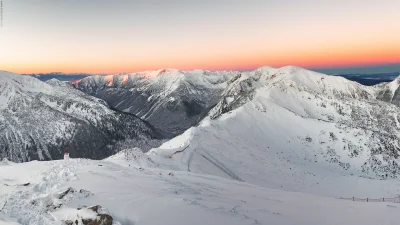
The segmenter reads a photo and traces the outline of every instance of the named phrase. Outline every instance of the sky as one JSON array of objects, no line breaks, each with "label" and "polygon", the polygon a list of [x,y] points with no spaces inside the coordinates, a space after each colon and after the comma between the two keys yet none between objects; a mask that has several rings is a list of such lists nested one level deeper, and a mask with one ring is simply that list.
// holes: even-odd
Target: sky
[{"label": "sky", "polygon": [[294,65],[309,68],[333,68],[366,67],[388,65],[400,68],[400,0],[204,0],[1,0],[2,4],[2,27],[0,27],[0,69],[18,73],[44,73],[53,72],[76,73],[113,73],[142,71],[163,68],[223,70],[245,70],[267,65],[277,67],[288,65]]}]

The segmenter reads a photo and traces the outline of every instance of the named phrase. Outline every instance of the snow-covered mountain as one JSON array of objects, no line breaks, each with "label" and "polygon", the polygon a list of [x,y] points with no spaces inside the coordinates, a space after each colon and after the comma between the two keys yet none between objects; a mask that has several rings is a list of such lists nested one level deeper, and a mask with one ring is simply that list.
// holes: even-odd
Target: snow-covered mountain
[{"label": "snow-covered mountain", "polygon": [[183,132],[190,127],[198,123],[219,100],[221,94],[228,85],[228,80],[240,73],[238,72],[211,72],[202,70],[188,71],[181,71],[174,69],[163,69],[159,70],[143,72],[139,73],[102,76],[92,76],[70,83],[75,87],[84,92],[104,100],[111,106],[120,110],[134,114],[170,135],[174,136]]},{"label": "snow-covered mountain", "polygon": [[[137,148],[126,150],[104,160],[73,159],[66,161],[33,162],[17,164],[6,161],[0,163],[0,197],[0,224],[89,224],[94,221],[117,225],[140,224],[295,224],[301,225],[372,224],[397,224],[399,211],[398,196],[400,192],[399,165],[400,112],[398,106],[379,100],[379,90],[383,86],[366,87],[339,77],[329,76],[294,67],[273,68],[265,67],[249,72],[236,72],[213,74],[220,82],[205,84],[204,93],[216,84],[215,101],[210,107],[201,109],[204,115],[197,118],[200,122],[183,133],[146,153]],[[89,96],[53,79],[49,84],[38,83],[32,88],[24,86],[24,93],[37,96],[36,90],[40,85],[43,94],[54,96],[54,91],[62,98],[83,98],[95,105],[96,110],[107,108],[102,101]],[[167,93],[173,83],[168,78],[150,98],[161,108],[165,106],[165,97],[156,93]],[[137,80],[147,85],[164,76],[156,72],[154,76],[129,75],[126,81]],[[386,197],[386,202],[354,202],[338,198],[348,197],[382,199]],[[83,82],[104,82],[104,77],[93,77]],[[124,75],[112,76],[112,86],[121,81]],[[183,72],[170,72],[170,76],[175,77]],[[111,91],[112,87],[102,87],[103,91]],[[160,118],[160,126],[169,125]],[[178,83],[186,83],[189,75]],[[391,197],[396,203],[387,201]]]},{"label": "snow-covered mountain", "polygon": [[44,82],[49,80],[51,79],[55,79],[66,82],[67,81],[71,81],[81,79],[94,74],[76,73],[68,74],[56,72],[52,73],[48,73],[44,74],[43,73],[37,74],[20,74],[26,76],[30,76],[38,79]]},{"label": "snow-covered mountain", "polygon": [[[172,140],[153,152],[177,152],[182,158],[180,168],[214,174],[213,168],[207,160],[205,154],[211,155],[232,169],[235,178],[263,183],[265,170],[266,167],[281,161],[290,168],[300,166],[286,160],[291,157],[302,158],[299,163],[306,167],[293,170],[311,174],[314,168],[308,168],[310,163],[334,168],[345,173],[384,178],[394,178],[400,174],[399,162],[400,138],[399,108],[395,105],[382,101],[382,90],[388,86],[394,96],[398,79],[387,85],[372,87],[364,86],[337,76],[329,76],[297,67],[289,66],[280,68],[263,67],[251,72],[211,72],[199,70],[185,72],[169,69],[125,75],[96,76],[73,82],[75,87],[103,99],[115,107],[136,114],[156,126],[166,130],[179,132],[190,126],[194,125],[207,114],[200,126],[189,129],[183,135]],[[200,109],[193,120],[187,112],[193,109]],[[202,102],[201,107],[186,102]],[[250,161],[242,162],[246,157]],[[196,154],[204,150],[204,154]],[[196,162],[196,158],[203,162]]]},{"label": "snow-covered mountain", "polygon": [[95,158],[93,159],[103,158],[115,153],[115,145],[120,141],[129,141],[133,145],[148,147],[147,144],[158,135],[149,124],[133,116],[111,110],[104,101],[83,93],[62,82],[51,80],[47,83],[31,77],[4,72],[0,72],[0,158],[7,158],[13,161],[23,161],[59,159],[63,157],[64,152],[69,152],[71,156],[76,157]]},{"label": "snow-covered mountain", "polygon": [[191,128],[181,135],[150,151],[151,158],[168,168],[215,175],[256,184],[272,188],[281,188],[294,191],[310,192],[333,195],[337,197],[342,190],[338,175],[348,177],[342,179],[353,179],[360,176],[375,179],[397,178],[400,174],[400,122],[400,109],[395,105],[377,100],[376,87],[367,87],[340,77],[329,76],[309,71],[296,67],[284,67],[279,69],[264,67],[254,71],[243,73],[228,82],[228,87],[223,91],[221,100],[209,113],[199,126]]}]

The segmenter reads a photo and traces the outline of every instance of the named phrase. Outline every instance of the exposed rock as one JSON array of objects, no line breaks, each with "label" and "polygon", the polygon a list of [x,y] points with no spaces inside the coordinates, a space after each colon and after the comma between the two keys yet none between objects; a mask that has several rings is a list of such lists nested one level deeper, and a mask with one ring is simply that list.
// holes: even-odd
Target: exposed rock
[{"label": "exposed rock", "polygon": [[113,217],[106,213],[104,213],[105,210],[100,206],[99,205],[95,205],[90,207],[78,209],[78,211],[75,219],[71,220],[64,221],[65,225],[76,225],[80,224],[87,225],[112,225],[113,223]]},{"label": "exposed rock", "polygon": [[76,191],[76,190],[70,187],[71,188],[69,188],[65,191],[61,193],[56,197],[59,199],[63,199],[67,194],[71,193],[75,193]]}]

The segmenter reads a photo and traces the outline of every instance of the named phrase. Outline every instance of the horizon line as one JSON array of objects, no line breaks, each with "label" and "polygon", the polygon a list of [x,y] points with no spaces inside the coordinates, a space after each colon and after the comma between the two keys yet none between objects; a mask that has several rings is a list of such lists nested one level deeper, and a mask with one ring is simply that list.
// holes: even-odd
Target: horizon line
[{"label": "horizon line", "polygon": [[205,69],[201,68],[189,69],[182,69],[170,67],[166,67],[158,68],[151,70],[141,70],[128,72],[124,71],[120,72],[104,73],[105,72],[98,73],[86,72],[80,71],[82,72],[69,72],[71,73],[66,72],[56,71],[50,72],[28,73],[21,73],[9,71],[9,72],[18,74],[23,75],[48,75],[52,74],[69,75],[107,75],[124,74],[141,73],[139,72],[153,71],[165,69],[172,69],[181,71],[185,71],[202,70],[214,72],[223,71],[241,71],[239,72],[253,71],[258,69],[264,67],[280,68],[288,66],[294,66],[302,68],[309,70],[318,72],[326,70],[326,71],[343,70],[371,69],[385,69],[386,66],[389,70],[391,66],[396,68],[392,71],[382,72],[371,72],[371,74],[387,73],[391,73],[400,72],[400,63],[388,63],[386,64],[360,65],[348,66],[334,66],[312,67],[308,67],[293,65],[288,64],[284,66],[272,66],[266,65],[255,67],[247,68],[225,69]]}]

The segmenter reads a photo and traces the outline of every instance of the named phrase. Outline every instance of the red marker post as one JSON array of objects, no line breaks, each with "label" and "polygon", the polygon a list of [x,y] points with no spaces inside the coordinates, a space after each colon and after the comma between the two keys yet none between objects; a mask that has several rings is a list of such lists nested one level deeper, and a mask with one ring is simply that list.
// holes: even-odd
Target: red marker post
[{"label": "red marker post", "polygon": [[70,153],[66,152],[64,154],[64,161],[68,161],[69,159],[69,154]]}]

